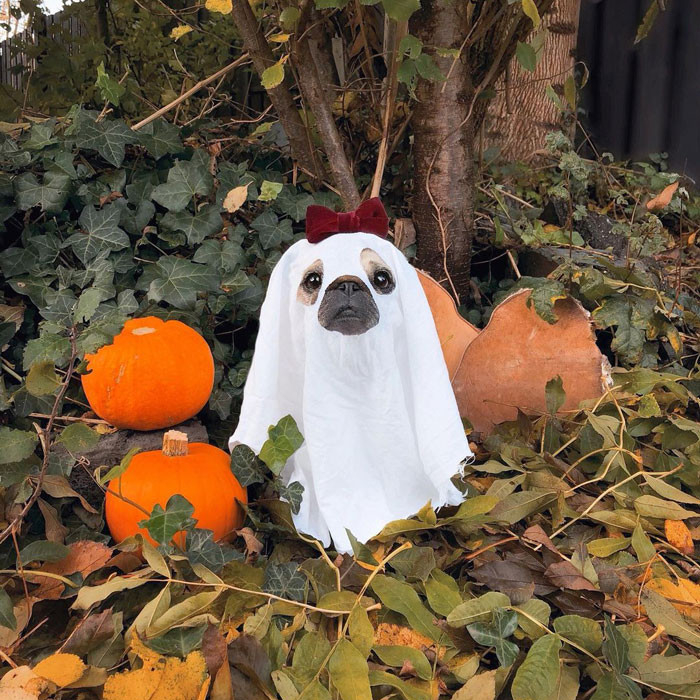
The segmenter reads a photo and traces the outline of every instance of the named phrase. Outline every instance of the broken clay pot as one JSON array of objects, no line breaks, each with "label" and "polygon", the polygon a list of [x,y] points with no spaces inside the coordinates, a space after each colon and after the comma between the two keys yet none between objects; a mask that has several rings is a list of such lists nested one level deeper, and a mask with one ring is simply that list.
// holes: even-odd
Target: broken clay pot
[{"label": "broken clay pot", "polygon": [[553,307],[558,321],[552,325],[538,316],[532,304],[528,305],[530,290],[524,289],[515,292],[495,308],[486,327],[481,331],[461,317],[449,293],[425,273],[419,271],[419,276],[431,308],[461,415],[470,421],[476,432],[487,435],[500,423],[516,419],[518,410],[533,415],[546,413],[545,388],[549,380],[560,375],[567,398],[560,412],[575,410],[582,401],[599,397],[610,383],[609,363],[598,348],[588,312],[573,298],[558,299]]}]

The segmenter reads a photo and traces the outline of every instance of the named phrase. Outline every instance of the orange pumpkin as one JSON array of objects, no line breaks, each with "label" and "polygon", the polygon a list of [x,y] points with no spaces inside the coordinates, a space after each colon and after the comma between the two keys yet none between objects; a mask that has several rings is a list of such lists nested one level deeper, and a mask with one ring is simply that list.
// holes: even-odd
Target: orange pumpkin
[{"label": "orange pumpkin", "polygon": [[110,345],[103,346],[94,354],[86,354],[88,373],[82,376],[83,388],[91,407],[96,414],[116,427],[147,431],[173,426],[192,417],[203,408],[210,396],[214,379],[214,363],[209,345],[195,330],[176,320],[164,321],[154,316],[129,320]]},{"label": "orange pumpkin", "polygon": [[[172,495],[180,494],[194,506],[193,518],[197,520],[197,528],[213,530],[215,540],[231,540],[243,523],[245,515],[240,503],[247,504],[247,493],[230,470],[230,456],[214,446],[202,443],[188,444],[187,435],[178,431],[168,431],[164,436],[162,450],[136,453],[123,475],[110,481],[105,500],[105,518],[112,537],[118,542],[138,532],[155,545],[146,530],[140,528],[138,522],[147,518],[143,511],[150,513],[157,503],[164,508]],[[174,538],[180,547],[184,546],[184,535],[180,533]],[[127,501],[138,504],[142,510]]]}]

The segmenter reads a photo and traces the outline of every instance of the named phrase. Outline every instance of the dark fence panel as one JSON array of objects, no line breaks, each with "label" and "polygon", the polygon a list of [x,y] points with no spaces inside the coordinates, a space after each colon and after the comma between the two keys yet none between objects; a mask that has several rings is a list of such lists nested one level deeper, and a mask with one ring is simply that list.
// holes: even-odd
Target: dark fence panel
[{"label": "dark fence panel", "polygon": [[585,120],[597,146],[619,157],[641,158],[653,152],[668,152],[670,168],[700,179],[700,0],[667,0],[667,11],[660,13],[648,37],[635,46],[634,41],[637,28],[649,4],[649,0],[583,0],[581,10],[578,55],[590,69],[590,80],[583,92],[583,105],[587,112]]}]

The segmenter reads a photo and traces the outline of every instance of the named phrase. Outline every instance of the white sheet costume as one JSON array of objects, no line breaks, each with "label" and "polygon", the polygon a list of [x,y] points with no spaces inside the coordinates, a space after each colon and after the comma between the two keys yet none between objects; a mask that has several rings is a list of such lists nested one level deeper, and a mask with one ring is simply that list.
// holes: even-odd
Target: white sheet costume
[{"label": "white sheet costume", "polygon": [[[387,522],[413,515],[430,500],[434,507],[462,502],[462,496],[450,481],[471,454],[446,369],[430,309],[414,268],[390,242],[369,233],[339,233],[317,243],[298,241],[282,257],[273,271],[262,310],[254,357],[245,388],[240,421],[228,444],[242,443],[259,452],[271,426],[290,413],[306,441],[287,463],[282,475],[287,482],[298,481],[305,487],[300,512],[294,517],[296,528],[329,546],[331,537],[337,552],[352,551],[346,528],[362,543],[378,533]],[[317,313],[326,289],[338,276],[357,276],[369,287],[380,314],[377,324],[360,335],[347,335],[321,327]],[[377,253],[393,273],[396,288],[389,294],[377,294],[360,259],[362,251],[369,248]],[[315,304],[306,305],[297,299],[297,290],[307,267],[322,260],[323,278]]]}]

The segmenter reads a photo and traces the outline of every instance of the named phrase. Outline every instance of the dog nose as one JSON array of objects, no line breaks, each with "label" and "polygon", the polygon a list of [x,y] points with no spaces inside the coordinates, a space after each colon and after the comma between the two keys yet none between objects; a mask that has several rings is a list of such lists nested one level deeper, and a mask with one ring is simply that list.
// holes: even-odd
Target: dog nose
[{"label": "dog nose", "polygon": [[341,282],[337,285],[337,289],[347,295],[348,297],[353,295],[354,293],[359,292],[361,288],[359,284],[355,281],[351,280],[348,280]]}]

